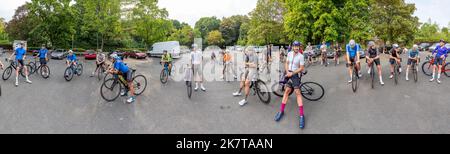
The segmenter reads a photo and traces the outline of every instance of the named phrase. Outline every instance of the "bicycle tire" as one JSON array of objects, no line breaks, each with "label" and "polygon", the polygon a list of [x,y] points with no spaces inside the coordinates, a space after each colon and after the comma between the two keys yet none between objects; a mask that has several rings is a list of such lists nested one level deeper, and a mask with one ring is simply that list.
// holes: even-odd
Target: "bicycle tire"
[{"label": "bicycle tire", "polygon": [[[111,102],[117,99],[120,95],[120,93],[123,88],[121,84],[115,79],[113,78],[111,78],[103,82],[102,87],[101,85],[100,92],[101,96],[105,101],[110,102]],[[104,93],[103,90],[108,90],[113,91],[116,87],[120,87],[116,95],[114,92],[113,93],[112,98],[107,98]],[[111,86],[108,87],[106,84],[110,84],[108,83],[111,82]]]},{"label": "bicycle tire", "polygon": [[31,69],[29,71],[30,74],[34,74],[37,70],[37,67],[35,63],[34,62],[30,62],[27,64],[31,66]]},{"label": "bicycle tire", "polygon": [[[322,85],[319,84],[314,82],[304,82],[300,87],[301,93],[304,98],[310,101],[317,101],[323,98],[325,91]],[[319,94],[317,98],[313,98],[309,97],[313,93],[317,91],[319,90]],[[318,89],[310,88],[313,87],[309,85],[315,85],[320,88]],[[308,94],[310,95],[305,95]]]},{"label": "bicycle tire", "polygon": [[399,67],[397,63],[394,67],[394,79],[395,85],[398,85],[398,76],[400,75],[398,73]]},{"label": "bicycle tire", "polygon": [[73,78],[74,73],[71,67],[67,67],[64,73],[64,77],[67,82],[71,81]]},{"label": "bicycle tire", "polygon": [[0,96],[2,96],[2,92],[1,83],[0,86]]},{"label": "bicycle tire", "polygon": [[422,64],[422,69],[423,73],[427,76],[432,76],[432,66],[430,62],[431,61],[427,61]]},{"label": "bicycle tire", "polygon": [[371,82],[371,86],[373,90],[375,87],[375,71],[374,67],[375,67],[372,63],[371,70],[371,75],[370,73],[371,77],[371,81],[372,80]]},{"label": "bicycle tire", "polygon": [[418,81],[418,75],[417,71],[417,67],[416,64],[413,68],[413,75],[415,83],[419,82]]},{"label": "bicycle tire", "polygon": [[2,75],[2,79],[4,80],[8,80],[10,77],[12,73],[12,67],[10,66],[6,68]]},{"label": "bicycle tire", "polygon": [[[132,78],[134,79],[132,80],[134,88],[135,88],[135,95],[140,95],[146,90],[147,86],[147,80],[145,76],[141,75],[138,75]],[[142,82],[136,79],[141,78],[143,79]],[[143,91],[140,91],[141,90]]]},{"label": "bicycle tire", "polygon": [[273,94],[279,97],[283,97],[284,93],[284,89],[280,83],[277,83],[273,84],[271,88],[273,93],[275,93]]},{"label": "bicycle tire", "polygon": [[[25,78],[26,77],[25,70],[24,68],[21,68],[20,71],[19,70],[21,76]],[[23,67],[27,67],[27,71],[30,72],[31,68],[31,66],[30,65],[26,65]],[[30,74],[31,73],[27,74],[30,75]]]},{"label": "bicycle tire", "polygon": [[443,70],[444,74],[448,77],[450,77],[450,73],[447,72],[450,72],[450,69],[446,69],[446,68],[450,68],[450,63],[446,63],[446,65],[444,65]]},{"label": "bicycle tire", "polygon": [[76,69],[77,69],[76,73],[77,71],[77,76],[81,76],[83,73],[83,65],[82,64],[78,64]]},{"label": "bicycle tire", "polygon": [[[262,103],[267,104],[269,104],[271,99],[270,93],[268,88],[266,84],[261,80],[257,80],[259,81],[256,81],[255,89],[258,96]],[[266,97],[266,98],[263,97],[267,96]],[[263,88],[265,89],[262,89]]]},{"label": "bicycle tire", "polygon": [[188,98],[190,99],[192,95],[192,82],[190,81],[186,81],[186,83]]},{"label": "bicycle tire", "polygon": [[103,76],[105,72],[104,68],[102,67],[104,66],[100,66],[99,69],[98,71],[97,69],[97,77],[100,82],[104,77]]},{"label": "bicycle tire", "polygon": [[161,72],[160,76],[160,80],[162,84],[166,84],[168,80],[168,74],[166,70],[167,69],[163,69]]},{"label": "bicycle tire", "polygon": [[[40,70],[40,72],[41,76],[45,79],[49,78],[51,73],[50,74],[50,69],[46,64],[45,66],[41,66],[39,70]],[[44,72],[44,70],[47,70],[47,72]]]},{"label": "bicycle tire", "polygon": [[356,68],[355,67],[357,66],[352,66],[354,67],[353,71],[352,80],[352,89],[354,93],[356,93],[358,86],[358,72]]}]

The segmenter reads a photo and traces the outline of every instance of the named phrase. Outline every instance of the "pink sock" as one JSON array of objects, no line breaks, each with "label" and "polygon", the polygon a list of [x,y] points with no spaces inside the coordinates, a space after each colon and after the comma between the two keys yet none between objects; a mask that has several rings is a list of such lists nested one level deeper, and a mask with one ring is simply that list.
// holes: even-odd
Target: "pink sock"
[{"label": "pink sock", "polygon": [[286,104],[282,103],[281,106],[281,110],[280,108],[281,112],[283,112],[285,111],[285,108]]},{"label": "pink sock", "polygon": [[303,106],[300,106],[299,108],[299,112],[300,116],[304,116],[304,113]]}]

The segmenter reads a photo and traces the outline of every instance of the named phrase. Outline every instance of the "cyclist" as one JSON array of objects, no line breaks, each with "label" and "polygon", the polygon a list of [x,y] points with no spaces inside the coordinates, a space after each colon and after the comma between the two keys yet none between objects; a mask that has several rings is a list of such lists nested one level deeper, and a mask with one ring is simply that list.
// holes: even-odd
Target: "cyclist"
[{"label": "cyclist", "polygon": [[329,65],[328,61],[327,60],[327,46],[325,41],[323,41],[321,47],[320,45],[321,57],[321,65],[324,65],[324,62],[326,62],[325,66]]},{"label": "cyclist", "polygon": [[216,55],[214,51],[212,51],[211,56],[211,61],[214,62],[215,62],[216,58]]},{"label": "cyclist", "polygon": [[336,44],[334,47],[335,55],[333,60],[337,61],[337,65],[339,65],[340,61],[339,60],[340,52],[341,54],[342,50],[341,46],[337,43]]},{"label": "cyclist", "polygon": [[169,72],[169,76],[171,76],[172,65],[173,59],[171,54],[167,52],[169,51],[165,50],[164,49],[163,54],[161,60],[162,65],[163,63],[164,68],[167,67],[168,67]]},{"label": "cyclist", "polygon": [[346,45],[346,58],[348,70],[350,78],[351,79],[347,82],[350,83],[352,82],[352,75],[353,71],[352,67],[352,63],[354,63],[356,64],[356,68],[358,72],[360,78],[361,77],[362,77],[360,66],[360,53],[358,52],[360,49],[360,45],[358,44],[356,44],[355,40],[350,40],[349,44]]},{"label": "cyclist", "polygon": [[231,67],[231,55],[228,50],[226,50],[223,55],[223,65],[222,78],[225,79],[225,73],[229,73],[226,70]]},{"label": "cyclist", "polygon": [[101,70],[98,69],[101,67],[105,68],[104,67],[106,60],[106,55],[102,52],[97,52],[96,63],[96,68],[92,73],[91,77],[92,77],[96,74],[94,73]]},{"label": "cyclist", "polygon": [[28,69],[24,64],[24,60],[26,57],[26,51],[23,47],[23,43],[19,43],[16,50],[15,51],[9,58],[10,61],[15,54],[15,61],[18,65],[17,64],[16,75],[16,81],[15,86],[18,86],[18,81],[19,71],[23,66],[23,68],[25,72],[26,80],[26,82],[31,84],[32,82],[29,80],[28,75]]},{"label": "cyclist", "polygon": [[280,58],[280,63],[283,63],[285,60],[287,54],[286,53],[286,49],[285,51],[284,47],[283,45],[280,49],[280,56],[279,54]]},{"label": "cyclist", "polygon": [[[382,69],[380,61],[380,57],[375,46],[375,43],[372,41],[370,41],[368,45],[368,49],[367,52],[369,55],[369,57],[367,57],[366,61],[368,65],[368,74],[372,73],[371,72],[371,68],[370,66],[372,65],[372,67],[375,66],[377,67],[380,83],[381,85],[385,85],[384,84],[382,77]],[[374,66],[373,64],[374,62],[375,64]]]},{"label": "cyclist", "polygon": [[196,48],[199,47],[195,43],[192,47],[191,58],[190,62],[194,72],[194,78],[196,79],[195,84],[196,85],[194,89],[196,91],[199,89],[198,85],[200,82],[201,89],[202,91],[206,91],[206,89],[203,85],[203,69],[202,65],[203,57],[202,52],[198,49]]},{"label": "cyclist", "polygon": [[[413,48],[409,51],[408,52],[408,59],[406,73],[406,81],[409,81],[409,76],[408,78],[409,70],[411,67],[411,65],[418,65],[419,59],[419,52],[418,45],[413,45]],[[418,68],[419,67],[415,68],[418,69]]]},{"label": "cyclist", "polygon": [[[70,50],[69,49],[67,58],[66,63],[68,68],[69,67],[73,64],[74,68],[73,68],[76,72],[77,62],[77,58],[75,54],[74,54],[72,50]],[[67,78],[67,73],[66,76]]]},{"label": "cyclist", "polygon": [[390,53],[390,70],[391,72],[390,79],[392,79],[394,75],[394,64],[397,62],[399,66],[399,73],[403,72],[402,71],[401,66],[401,61],[400,52],[401,52],[398,44],[393,44],[393,48],[389,51]]},{"label": "cyclist", "polygon": [[306,48],[306,53],[309,65],[310,64],[314,63],[313,62],[313,56],[314,52],[313,54],[314,50],[313,52],[313,47],[312,47],[310,42],[308,42],[308,46]]},{"label": "cyclist", "polygon": [[304,114],[303,107],[302,97],[300,89],[301,81],[301,77],[299,74],[304,71],[304,59],[302,45],[300,42],[296,41],[293,44],[293,51],[295,52],[289,52],[287,60],[285,64],[286,76],[288,80],[288,81],[286,85],[286,91],[285,91],[280,110],[281,111],[277,113],[275,117],[275,121],[280,121],[284,115],[285,107],[288,101],[290,92],[294,90],[299,108],[299,126],[302,130],[305,126],[305,118]]},{"label": "cyclist", "polygon": [[250,93],[250,90],[251,82],[256,81],[257,77],[257,71],[258,57],[255,53],[253,48],[247,48],[245,52],[246,59],[245,62],[245,72],[244,76],[242,76],[240,88],[239,92],[233,93],[234,96],[240,96],[241,94],[242,89],[244,89],[245,93],[245,98],[238,103],[240,104],[238,105],[243,106],[248,103],[248,99],[247,99]]},{"label": "cyclist", "polygon": [[47,63],[48,58],[47,57],[48,50],[44,47],[46,46],[42,46],[37,55],[35,56],[38,57],[39,57],[40,64],[41,66],[45,66]]},{"label": "cyclist", "polygon": [[132,79],[132,71],[121,59],[117,54],[113,54],[109,57],[111,57],[113,64],[113,65],[108,72],[109,73],[114,74],[116,78],[117,77],[119,77],[115,75],[121,75],[127,82],[128,88],[121,92],[121,96],[127,96],[128,91],[130,91],[130,95],[132,95],[125,101],[128,103],[134,103],[135,101],[135,91]]},{"label": "cyclist", "polygon": [[271,44],[267,46],[267,49],[266,62],[268,65],[272,60],[272,49],[273,45]]},{"label": "cyclist", "polygon": [[430,79],[430,82],[433,82],[435,78],[436,66],[437,64],[438,68],[438,72],[436,81],[440,84],[441,83],[440,78],[441,73],[442,69],[442,64],[443,66],[444,62],[448,55],[448,50],[445,46],[445,42],[446,43],[442,38],[440,41],[440,43],[432,53],[433,56],[434,54],[434,63],[433,68],[432,79]]}]

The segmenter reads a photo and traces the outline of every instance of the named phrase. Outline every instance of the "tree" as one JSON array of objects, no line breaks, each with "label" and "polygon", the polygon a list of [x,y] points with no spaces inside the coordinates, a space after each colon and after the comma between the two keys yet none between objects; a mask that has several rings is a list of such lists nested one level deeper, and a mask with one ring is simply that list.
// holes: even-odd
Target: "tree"
[{"label": "tree", "polygon": [[419,26],[418,17],[414,16],[413,15],[416,9],[415,4],[408,4],[403,1],[405,0],[378,0],[373,2],[371,9],[371,24],[374,29],[375,34],[383,40],[391,42],[396,42],[408,44],[413,42],[415,38],[415,34],[417,31]]},{"label": "tree", "polygon": [[219,30],[221,22],[220,20],[215,17],[202,17],[204,18],[200,18],[199,21],[197,21],[195,25],[195,29],[199,31],[201,33],[201,37],[204,39],[206,39],[206,37],[209,33],[210,32],[215,30]]},{"label": "tree", "polygon": [[221,46],[224,42],[225,41],[222,36],[222,33],[220,31],[216,30],[215,31],[211,31],[208,35],[206,39],[208,45],[216,45]]},{"label": "tree", "polygon": [[[29,33],[37,26],[34,23],[33,20],[29,15],[29,3],[27,3],[18,7],[16,10],[14,15],[11,20],[7,23],[6,24],[5,30],[9,37],[14,40],[26,40],[30,41],[30,38],[34,37]],[[32,41],[30,45],[34,44],[34,41]]]},{"label": "tree", "polygon": [[283,17],[284,9],[282,0],[258,0],[256,8],[250,13],[250,22],[247,39],[248,39],[247,44],[261,45],[273,43],[277,43],[282,42],[284,36],[283,31],[284,31],[283,26],[283,21],[284,23]]},{"label": "tree", "polygon": [[168,41],[179,41],[181,45],[184,45],[189,46],[193,43],[195,35],[195,33],[193,29],[188,25],[186,25],[182,27],[182,29],[177,30],[173,33],[171,35],[168,39]]},{"label": "tree", "polygon": [[231,46],[236,44],[240,37],[241,27],[242,24],[248,22],[249,18],[246,16],[239,15],[235,15],[227,18],[223,18],[219,29],[222,34],[225,41],[225,45],[227,46]]}]

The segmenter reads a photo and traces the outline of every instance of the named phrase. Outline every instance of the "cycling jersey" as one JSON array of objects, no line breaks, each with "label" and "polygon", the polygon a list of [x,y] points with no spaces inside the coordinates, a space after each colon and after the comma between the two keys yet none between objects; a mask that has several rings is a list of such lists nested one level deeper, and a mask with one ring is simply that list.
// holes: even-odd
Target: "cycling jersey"
[{"label": "cycling jersey", "polygon": [[102,62],[106,61],[105,60],[106,55],[102,53],[101,53],[97,55],[97,61]]},{"label": "cycling jersey", "polygon": [[162,56],[161,61],[172,62],[172,60],[173,60],[171,55],[169,53],[167,54]]},{"label": "cycling jersey", "polygon": [[72,61],[72,62],[77,60],[77,59],[75,54],[71,54],[73,55],[68,55],[67,58],[67,60]]},{"label": "cycling jersey", "polygon": [[23,58],[26,53],[26,51],[22,48],[17,48],[15,54],[16,58],[15,56],[16,60],[23,60]]},{"label": "cycling jersey", "polygon": [[439,44],[434,51],[431,53],[434,54],[436,53],[436,57],[441,57],[443,54],[445,57],[445,59],[448,55],[448,49],[444,46],[445,47],[441,47]]},{"label": "cycling jersey", "polygon": [[368,49],[369,57],[370,58],[374,58],[378,56],[378,53],[376,49],[372,48],[370,49]]},{"label": "cycling jersey", "polygon": [[46,57],[48,50],[46,49],[40,49],[39,52],[39,58],[44,59],[42,58],[46,58]]},{"label": "cycling jersey", "polygon": [[417,50],[413,50],[411,49],[408,54],[409,56],[409,58],[415,58],[419,56],[419,51]]},{"label": "cycling jersey", "polygon": [[399,58],[399,54],[398,53],[393,47],[390,51],[390,53],[392,56],[393,57]]},{"label": "cycling jersey", "polygon": [[357,53],[360,49],[360,46],[358,44],[354,45],[356,46],[352,48],[350,44],[349,44],[347,45],[346,46],[346,51],[350,58],[350,59],[354,59],[356,57]]},{"label": "cycling jersey", "polygon": [[114,69],[115,69],[122,73],[123,74],[128,73],[129,69],[127,65],[126,66],[124,62],[120,60],[116,60],[116,62],[114,64]]},{"label": "cycling jersey", "polygon": [[288,71],[294,71],[300,68],[300,66],[303,66],[304,64],[305,63],[303,54],[300,52],[296,53],[294,52],[290,52],[287,57],[289,66]]}]

